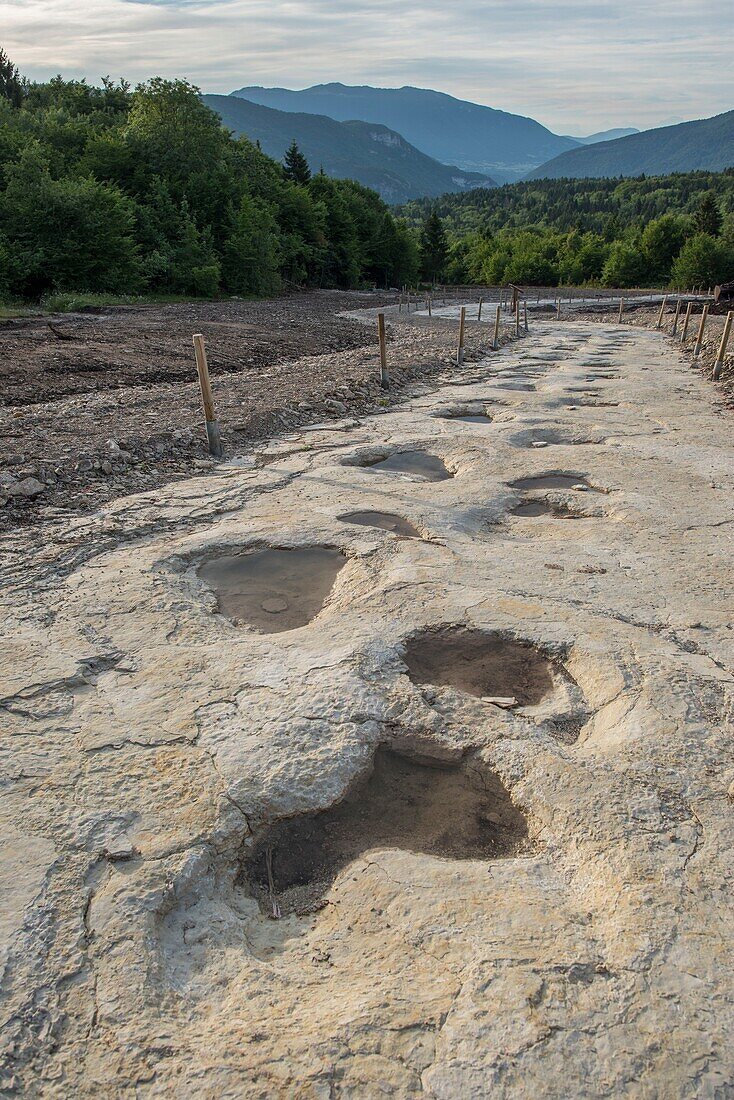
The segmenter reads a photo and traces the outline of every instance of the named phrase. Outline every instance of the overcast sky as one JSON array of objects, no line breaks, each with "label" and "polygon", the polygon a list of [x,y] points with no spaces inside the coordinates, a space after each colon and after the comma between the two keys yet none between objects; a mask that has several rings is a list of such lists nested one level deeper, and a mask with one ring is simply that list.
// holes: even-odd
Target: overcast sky
[{"label": "overcast sky", "polygon": [[634,125],[641,128],[716,114],[734,107],[734,31],[725,4],[704,0],[614,0],[421,0],[0,0],[0,43],[26,76],[40,80],[59,72],[96,81],[105,73],[138,81],[152,75],[185,76],[206,91],[226,92],[248,83],[296,88],[329,81],[396,87],[406,84],[433,88],[483,104],[534,117],[557,132],[582,134],[615,126]]}]

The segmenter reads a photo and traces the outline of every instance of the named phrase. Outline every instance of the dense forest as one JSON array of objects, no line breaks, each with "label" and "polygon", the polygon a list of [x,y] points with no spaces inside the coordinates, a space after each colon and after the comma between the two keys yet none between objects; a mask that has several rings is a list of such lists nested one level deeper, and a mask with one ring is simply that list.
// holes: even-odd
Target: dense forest
[{"label": "dense forest", "polygon": [[415,281],[418,262],[417,239],[373,191],[353,182],[311,173],[302,156],[280,166],[245,138],[233,138],[188,82],[153,79],[133,90],[124,82],[103,81],[100,87],[59,78],[33,85],[21,79],[13,65],[0,51],[0,297],[36,300],[57,292],[204,296],[273,294],[286,283],[323,287],[353,287],[364,284],[392,285]]},{"label": "dense forest", "polygon": [[99,87],[58,77],[46,83],[27,83],[0,49],[0,299],[40,300],[66,292],[103,295],[198,296],[275,294],[287,285],[352,288],[363,285],[398,286],[424,280],[462,283],[550,285],[708,285],[734,278],[734,169],[635,179],[540,180],[416,201],[392,212],[376,193],[355,182],[313,173],[295,143],[280,165],[245,137],[234,138],[188,82],[155,78],[134,88],[105,79]]},{"label": "dense forest", "polygon": [[431,215],[440,219],[447,234],[443,271],[447,281],[549,285],[598,283],[609,286],[673,285],[681,287],[715,283],[734,278],[734,168],[720,173],[699,172],[638,179],[543,179],[409,203],[400,211],[416,230]]}]

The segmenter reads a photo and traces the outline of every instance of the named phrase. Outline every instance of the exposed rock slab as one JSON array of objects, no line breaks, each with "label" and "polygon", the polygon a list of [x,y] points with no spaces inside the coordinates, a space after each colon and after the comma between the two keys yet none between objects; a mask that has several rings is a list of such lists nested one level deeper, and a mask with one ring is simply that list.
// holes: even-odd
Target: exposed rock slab
[{"label": "exposed rock slab", "polygon": [[[266,462],[231,461],[204,477],[117,502],[96,516],[49,531],[49,544],[4,576],[0,718],[3,758],[3,1087],[10,1096],[343,1096],[724,1097],[734,1089],[732,1017],[732,722],[734,640],[731,625],[734,446],[712,395],[655,333],[571,323],[535,327],[524,344],[467,369],[440,389],[416,388],[414,399],[394,412],[298,434],[269,448]],[[377,751],[386,749],[423,767],[475,769],[483,826],[501,828],[510,803],[527,827],[524,843],[493,858],[455,858],[463,804],[456,799],[456,831],[432,833],[431,847],[362,842],[316,903],[272,917],[247,878],[248,861],[268,829],[282,820],[329,810],[369,776]],[[216,595],[198,575],[202,560],[268,548],[328,547],[346,556],[318,615],[303,626],[273,634],[217,613]],[[513,659],[499,675],[496,646],[478,681],[410,671],[404,658],[417,641],[449,631],[504,640]],[[441,481],[369,465],[406,450],[435,456],[451,475]],[[604,363],[603,406],[570,408],[568,396],[583,388],[591,363]],[[403,518],[420,539],[339,518],[367,510]],[[441,415],[475,402],[490,410],[491,423]],[[526,368],[531,347],[533,390],[507,388]],[[516,515],[517,504],[535,499],[550,507]]]}]

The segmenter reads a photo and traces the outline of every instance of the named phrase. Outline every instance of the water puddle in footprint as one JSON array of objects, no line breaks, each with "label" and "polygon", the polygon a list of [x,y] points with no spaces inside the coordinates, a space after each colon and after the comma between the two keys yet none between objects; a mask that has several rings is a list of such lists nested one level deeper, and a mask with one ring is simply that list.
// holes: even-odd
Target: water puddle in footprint
[{"label": "water puddle in footprint", "polygon": [[448,627],[427,630],[410,638],[406,644],[404,660],[413,683],[452,687],[459,691],[480,697],[511,699],[521,706],[532,706],[541,702],[554,689],[553,662],[529,643],[513,641],[495,633],[459,627]]},{"label": "water puddle in footprint", "polygon": [[440,458],[422,451],[415,450],[395,453],[386,458],[364,464],[370,469],[375,471],[396,472],[405,473],[420,477],[428,481],[435,482],[449,479],[453,477]]},{"label": "water puddle in footprint", "polygon": [[217,611],[237,625],[249,624],[264,633],[275,633],[293,629],[307,624],[320,612],[346,559],[340,551],[324,547],[309,547],[296,549],[272,549],[215,557],[203,563],[197,570],[198,575],[217,596]]},{"label": "water puddle in footprint", "polygon": [[486,415],[480,414],[465,414],[467,415],[462,415],[444,418],[466,423],[487,425],[492,423],[492,418]]},{"label": "water puddle in footprint", "polygon": [[[370,850],[393,849],[431,855],[447,860],[486,861],[510,856],[528,848],[526,818],[513,804],[499,777],[479,761],[466,760],[458,765],[414,760],[383,747],[377,749],[372,774],[356,784],[337,805],[320,812],[290,818],[272,825],[259,840],[240,871],[239,883],[245,885],[268,917],[312,914],[324,907],[324,898],[341,869]],[[269,954],[278,949],[271,941]],[[268,923],[274,933],[278,926]]]},{"label": "water puddle in footprint", "polygon": [[550,472],[545,474],[523,478],[510,483],[510,487],[523,491],[528,491],[538,489],[560,489],[599,492],[605,491],[590,484],[584,476],[571,473]]},{"label": "water puddle in footprint", "polygon": [[566,520],[576,520],[589,518],[573,512],[562,504],[555,504],[546,500],[527,500],[520,503],[512,510],[511,515],[523,518],[535,518],[543,516],[547,516],[553,519]]},{"label": "water puddle in footprint", "polygon": [[408,521],[398,515],[376,511],[356,511],[351,513],[344,514],[337,517],[339,520],[353,524],[382,529],[400,535],[413,538],[422,538],[421,533]]},{"label": "water puddle in footprint", "polygon": [[497,383],[497,388],[506,390],[510,390],[526,392],[531,392],[536,390],[536,386],[534,384],[518,382],[504,382],[502,383]]}]

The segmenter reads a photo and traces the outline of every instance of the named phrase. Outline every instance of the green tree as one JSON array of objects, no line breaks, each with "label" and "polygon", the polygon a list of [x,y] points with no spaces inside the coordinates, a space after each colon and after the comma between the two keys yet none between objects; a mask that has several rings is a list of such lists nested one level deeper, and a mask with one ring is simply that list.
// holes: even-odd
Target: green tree
[{"label": "green tree", "polygon": [[673,261],[680,251],[690,231],[689,221],[680,215],[666,214],[649,222],[642,233],[641,248],[647,259],[651,280],[667,283],[670,276]]},{"label": "green tree", "polygon": [[31,143],[25,148],[18,161],[6,170],[7,186],[0,198],[0,226],[7,239],[11,256],[11,282],[18,295],[34,297],[50,290],[133,292],[141,285],[141,271],[137,245],[134,239],[135,218],[133,204],[116,188],[88,178],[52,178],[48,158],[38,143]]},{"label": "green tree", "polygon": [[721,230],[722,222],[721,213],[715,192],[707,191],[700,198],[696,211],[694,219],[696,231],[700,234],[707,234],[713,237],[718,236]]},{"label": "green tree", "polygon": [[17,68],[10,60],[4,50],[0,47],[0,98],[6,99],[12,106],[17,108],[21,106],[24,96],[24,85]]},{"label": "green tree", "polygon": [[281,283],[279,269],[280,261],[279,230],[271,208],[263,202],[244,194],[234,220],[233,230],[225,245],[222,260],[222,274],[225,287],[232,293],[248,295],[271,295],[280,291]]},{"label": "green tree", "polygon": [[731,278],[734,267],[734,250],[710,234],[701,233],[690,238],[684,245],[673,264],[671,278],[672,283],[676,288],[687,289],[701,285],[712,286]]},{"label": "green tree", "polygon": [[447,265],[449,250],[447,235],[442,220],[436,212],[432,211],[426,216],[421,230],[420,241],[421,272],[424,278],[434,281],[442,279]]},{"label": "green tree", "polygon": [[617,240],[612,244],[609,255],[602,272],[602,284],[608,287],[625,288],[643,285],[648,279],[648,265],[644,254],[639,246],[624,240]]},{"label": "green tree", "polygon": [[309,183],[311,176],[311,172],[306,158],[300,150],[294,138],[284,157],[284,172],[285,178],[299,186],[304,186]]}]

